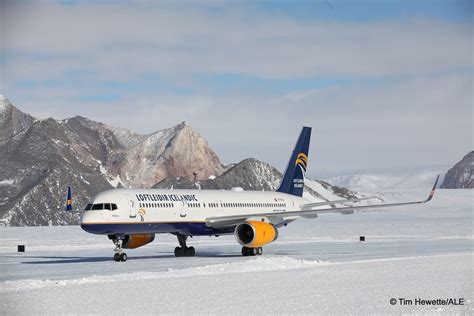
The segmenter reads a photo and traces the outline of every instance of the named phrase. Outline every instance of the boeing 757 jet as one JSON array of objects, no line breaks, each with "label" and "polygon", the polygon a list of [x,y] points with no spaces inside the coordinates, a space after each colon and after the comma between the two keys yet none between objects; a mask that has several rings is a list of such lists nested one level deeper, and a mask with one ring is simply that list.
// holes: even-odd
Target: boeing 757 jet
[{"label": "boeing 757 jet", "polygon": [[[305,175],[308,165],[308,155],[311,133],[311,127],[303,127],[277,191],[245,191],[240,188],[229,190],[128,189],[124,188],[107,190],[96,195],[82,212],[81,226],[87,233],[106,235],[115,245],[114,261],[127,261],[127,256],[123,249],[134,249],[145,245],[153,241],[156,234],[167,233],[177,235],[179,246],[174,249],[175,256],[195,256],[195,247],[188,247],[187,240],[189,236],[216,236],[228,234],[234,234],[236,240],[242,247],[242,256],[262,255],[263,251],[262,247],[277,240],[280,228],[301,217],[314,218],[321,214],[328,213],[350,214],[356,211],[367,211],[380,210],[391,207],[426,203],[432,199],[439,177],[438,176],[431,192],[426,200],[409,202],[361,206],[352,204],[367,198],[326,201],[313,203],[303,197]],[[71,188],[68,186],[66,211],[73,211]]]}]

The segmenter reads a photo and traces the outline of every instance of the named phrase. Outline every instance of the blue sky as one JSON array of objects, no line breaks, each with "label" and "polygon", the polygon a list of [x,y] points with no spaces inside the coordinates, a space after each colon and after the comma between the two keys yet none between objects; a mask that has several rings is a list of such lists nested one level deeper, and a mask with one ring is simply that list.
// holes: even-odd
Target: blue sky
[{"label": "blue sky", "polygon": [[[432,1],[194,1],[190,2],[106,1],[30,1],[2,3],[1,92],[21,109],[39,117],[61,118],[79,115],[142,133],[150,133],[186,120],[202,133],[224,162],[233,162],[252,156],[269,162],[283,170],[289,151],[302,124],[314,126],[315,135],[312,148],[316,166],[311,173],[336,173],[354,169],[420,167],[424,165],[450,165],[472,148],[472,69],[473,7],[471,1]],[[452,127],[448,130],[435,130],[447,124]]]},{"label": "blue sky", "polygon": [[464,21],[472,19],[472,1],[464,0],[457,1],[439,0],[389,0],[385,1],[369,0],[361,1],[339,0],[333,0],[331,1],[257,1],[256,7],[270,12],[282,14],[287,14],[296,18],[307,19],[350,21],[366,22],[373,21],[407,19],[417,16],[437,17],[444,20],[453,21]]}]

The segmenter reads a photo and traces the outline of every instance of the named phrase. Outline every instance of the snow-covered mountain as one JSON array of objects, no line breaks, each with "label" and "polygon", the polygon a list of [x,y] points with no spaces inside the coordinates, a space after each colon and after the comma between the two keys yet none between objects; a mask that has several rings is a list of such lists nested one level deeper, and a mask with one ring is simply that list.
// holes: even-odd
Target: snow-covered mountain
[{"label": "snow-covered mountain", "polygon": [[[0,97],[0,223],[8,226],[77,224],[79,215],[64,213],[66,186],[73,186],[75,207],[81,208],[98,192],[118,186],[148,188],[158,183],[156,187],[228,189],[241,186],[244,190],[274,190],[279,184],[281,173],[269,164],[253,159],[247,159],[235,165],[223,166],[204,138],[186,122],[145,136],[120,128],[114,127],[79,116],[63,120],[47,119],[40,120],[20,111],[5,98]],[[354,197],[355,193],[339,187],[334,187],[324,182],[308,180],[306,184],[305,197],[312,199],[322,199],[327,200]]]},{"label": "snow-covered mountain", "polygon": [[212,175],[219,175],[225,170],[217,156],[209,147],[206,140],[188,124],[184,122],[174,127],[148,135],[139,135],[124,129],[113,127],[81,117],[62,120],[49,119],[39,120],[19,110],[5,98],[1,96],[0,101],[0,221],[5,225],[21,226],[26,225],[52,225],[77,223],[77,215],[63,213],[65,189],[69,184],[73,187],[78,208],[83,205],[97,192],[117,186],[149,187],[168,176],[179,176],[192,178],[195,171],[198,179],[205,179]]},{"label": "snow-covered mountain", "polygon": [[17,137],[26,131],[32,125],[35,120],[33,117],[20,111],[13,106],[4,96],[0,95],[0,144],[9,139],[13,137]]},{"label": "snow-covered mountain", "polygon": [[474,179],[473,175],[474,163],[474,151],[471,151],[460,161],[448,171],[440,188],[451,189],[474,188]]},{"label": "snow-covered mountain", "polygon": [[[252,190],[265,191],[274,190],[278,188],[282,174],[275,168],[269,164],[253,158],[248,158],[232,166],[224,173],[220,176],[212,176],[208,179],[195,181],[179,177],[173,177],[165,179],[154,186],[155,188],[178,189],[230,189],[238,187],[244,190]],[[325,200],[335,200],[343,198],[353,198],[358,196],[358,194],[344,188],[332,186],[327,182],[305,179],[305,186],[304,197],[310,200],[316,201]]]},{"label": "snow-covered mountain", "polygon": [[210,148],[206,140],[194,129],[188,124],[184,122],[169,129],[162,130],[147,136],[144,140],[132,147],[127,152],[127,156],[121,168],[121,178],[126,182],[128,186],[139,187],[150,187],[167,177],[176,176],[193,179],[195,175],[197,179],[206,179],[212,175],[219,175],[223,173],[224,169],[218,157]]},{"label": "snow-covered mountain", "polygon": [[437,175],[444,173],[439,170],[433,170],[397,171],[371,171],[361,172],[333,177],[325,179],[331,184],[357,191],[362,192],[403,191],[412,191],[422,189],[429,190],[432,186]]}]

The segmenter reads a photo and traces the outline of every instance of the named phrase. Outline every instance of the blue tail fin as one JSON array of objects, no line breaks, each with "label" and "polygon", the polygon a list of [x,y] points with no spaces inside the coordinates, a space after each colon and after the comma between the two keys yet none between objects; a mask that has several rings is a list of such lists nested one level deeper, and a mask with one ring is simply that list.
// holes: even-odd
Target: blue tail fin
[{"label": "blue tail fin", "polygon": [[286,193],[301,197],[303,195],[304,185],[304,178],[308,161],[308,155],[311,133],[311,127],[303,127],[284,174],[277,192]]},{"label": "blue tail fin", "polygon": [[72,211],[72,196],[71,187],[68,186],[67,196],[66,207],[66,211]]}]

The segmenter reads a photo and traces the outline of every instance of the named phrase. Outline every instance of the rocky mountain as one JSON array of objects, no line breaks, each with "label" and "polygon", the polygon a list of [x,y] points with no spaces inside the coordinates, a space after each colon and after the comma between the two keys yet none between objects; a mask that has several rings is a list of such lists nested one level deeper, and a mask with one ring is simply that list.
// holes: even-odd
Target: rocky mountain
[{"label": "rocky mountain", "polygon": [[440,188],[449,189],[474,188],[473,168],[474,166],[474,151],[471,151],[466,155],[456,164],[448,171]]},{"label": "rocky mountain", "polygon": [[[200,180],[194,181],[180,177],[173,177],[167,178],[155,185],[154,188],[173,189],[224,189],[241,188],[244,190],[252,190],[265,191],[274,190],[278,188],[282,175],[278,170],[267,163],[252,158],[248,158],[232,166],[220,176],[210,178],[206,180]],[[306,179],[304,197],[313,200],[333,200],[342,198],[350,198],[359,197],[356,193],[341,187],[333,186],[326,182]]]},{"label": "rocky mountain", "polygon": [[282,174],[275,168],[268,164],[252,158],[243,160],[239,163],[232,166],[220,176],[212,176],[205,180],[199,180],[195,181],[181,177],[169,177],[156,184],[153,188],[180,189],[230,189],[234,187],[239,187],[245,190],[273,190],[277,188]]},{"label": "rocky mountain", "polygon": [[20,111],[4,97],[0,97],[0,223],[13,226],[32,225],[56,225],[77,223],[78,216],[63,213],[66,186],[71,185],[77,198],[76,205],[84,206],[95,193],[117,186],[134,187],[149,187],[166,177],[173,176],[193,178],[195,171],[197,179],[205,179],[212,175],[219,175],[225,170],[217,156],[209,147],[205,139],[188,124],[184,123],[149,135],[139,135],[126,130],[110,126],[81,117],[76,117],[59,121],[51,118],[40,120]]},{"label": "rocky mountain", "polygon": [[[282,174],[269,164],[253,159],[247,159],[235,165],[223,166],[204,138],[186,122],[145,136],[78,116],[64,120],[46,119],[40,120],[20,111],[4,97],[0,96],[0,224],[8,226],[77,224],[79,215],[64,213],[66,187],[72,186],[76,208],[81,208],[98,192],[119,186],[148,188],[153,186],[161,188],[182,188],[227,189],[238,186],[245,190],[275,190],[279,183]],[[307,180],[304,196],[310,199],[321,199],[328,200],[354,197],[355,193],[323,182]]]},{"label": "rocky mountain", "polygon": [[165,178],[172,176],[178,176],[190,179],[205,179],[212,175],[220,175],[225,170],[218,157],[210,148],[206,140],[195,130],[189,125],[183,122],[177,126],[151,134],[143,141],[134,146],[127,151],[127,156],[121,168],[121,177],[129,186],[136,187],[150,187]]}]

